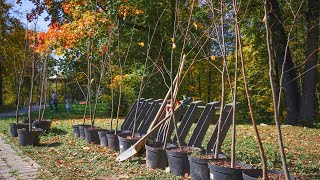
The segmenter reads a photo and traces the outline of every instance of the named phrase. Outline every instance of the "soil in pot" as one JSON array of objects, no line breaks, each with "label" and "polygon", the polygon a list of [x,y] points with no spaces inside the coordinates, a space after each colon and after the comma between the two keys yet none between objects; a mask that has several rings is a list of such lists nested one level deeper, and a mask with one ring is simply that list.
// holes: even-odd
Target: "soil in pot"
[{"label": "soil in pot", "polygon": [[[210,172],[208,166],[208,164],[209,160],[213,160],[214,159],[214,155],[210,154],[192,154],[188,155],[188,158],[190,166],[190,175],[192,180],[209,180],[210,178]],[[227,159],[227,156],[223,154],[219,154],[219,159]]]},{"label": "soil in pot", "polygon": [[78,125],[79,129],[79,135],[80,139],[85,139],[85,133],[84,129],[91,127],[91,125]]},{"label": "soil in pot", "polygon": [[108,140],[106,134],[108,131],[109,130],[103,129],[102,129],[98,131],[98,133],[100,141],[100,145],[104,147],[108,147]]},{"label": "soil in pot", "polygon": [[146,153],[146,166],[153,169],[165,169],[168,165],[168,161],[167,157],[166,152],[163,148],[163,143],[161,142],[151,142],[145,145]]},{"label": "soil in pot", "polygon": [[133,137],[131,133],[120,133],[119,135],[118,133],[119,145],[120,153],[124,152],[126,150],[136,143],[142,136],[140,133],[135,133]]},{"label": "soil in pot", "polygon": [[190,167],[188,158],[188,154],[190,154],[194,151],[201,151],[201,148],[183,146],[181,150],[177,147],[170,147],[166,149],[167,159],[168,157],[168,162],[170,170],[174,175],[178,176],[182,176],[190,173]]},{"label": "soil in pot", "polygon": [[[263,175],[262,174],[262,170],[260,169],[245,169],[247,170],[243,170],[242,175],[244,180],[262,180]],[[268,179],[273,180],[285,180],[285,175],[282,173],[278,171],[268,170],[267,173]],[[296,178],[294,176],[290,176],[290,180],[295,180]]]},{"label": "soil in pot", "polygon": [[252,166],[247,164],[241,163],[237,163],[235,164],[235,168],[231,168],[231,162],[228,160],[212,160],[208,162],[208,167],[210,171],[210,179],[215,180],[213,179],[230,180],[243,180],[242,175],[242,171],[245,169],[252,169]]},{"label": "soil in pot", "polygon": [[81,137],[80,136],[79,125],[72,125],[74,137],[77,138]]},{"label": "soil in pot", "polygon": [[22,129],[23,128],[28,129],[29,125],[25,124],[19,124],[13,123],[9,123],[9,135],[12,137],[18,137],[18,133],[17,131],[18,129]]},{"label": "soil in pot", "polygon": [[85,141],[90,144],[92,143],[96,144],[100,144],[100,140],[99,138],[98,131],[102,129],[98,128],[94,128],[88,127],[90,128],[86,128],[84,129],[85,133]]},{"label": "soil in pot", "polygon": [[23,146],[34,145],[39,145],[40,139],[41,133],[42,135],[43,130],[38,128],[31,131],[28,130],[23,128],[18,130],[18,139],[19,145]]},{"label": "soil in pot", "polygon": [[39,121],[33,121],[32,125],[34,128],[38,128],[42,129],[46,132],[47,132],[51,129],[51,125],[52,121],[50,120],[43,120]]}]

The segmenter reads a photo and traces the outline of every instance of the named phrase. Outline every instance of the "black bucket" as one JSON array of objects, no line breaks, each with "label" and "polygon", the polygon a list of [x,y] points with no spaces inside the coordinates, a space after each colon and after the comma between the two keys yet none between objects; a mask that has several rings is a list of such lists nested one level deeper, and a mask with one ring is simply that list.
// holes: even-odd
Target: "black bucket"
[{"label": "black bucket", "polygon": [[110,131],[106,133],[107,138],[108,142],[108,144],[109,148],[115,151],[119,151],[119,143],[118,136],[114,134],[116,133],[114,131]]},{"label": "black bucket", "polygon": [[168,165],[168,161],[167,157],[166,152],[165,150],[159,147],[153,147],[146,144],[145,146],[146,152],[146,166],[153,169],[165,169]]},{"label": "black bucket", "polygon": [[[178,176],[182,176],[186,174],[186,173],[189,174],[190,172],[190,167],[188,158],[188,154],[192,153],[182,152],[178,152],[170,151],[176,147],[169,147],[171,148],[167,148],[166,152],[168,160],[168,165],[169,163],[170,170],[174,175]],[[201,148],[195,148],[195,149],[199,150]]]},{"label": "black bucket", "polygon": [[18,132],[18,139],[19,145],[23,146],[34,145],[39,145],[41,133],[44,131],[41,129],[37,129],[30,131],[29,131],[26,129],[19,129]]},{"label": "black bucket", "polygon": [[18,137],[18,133],[17,130],[20,129],[25,128],[23,129],[28,129],[29,127],[29,125],[25,124],[18,124],[18,125],[15,123],[9,123],[9,135],[12,137]]},{"label": "black bucket", "polygon": [[42,129],[46,132],[47,132],[51,129],[51,125],[52,121],[50,120],[44,120],[40,121],[33,121],[32,125],[34,128],[38,128]]},{"label": "black bucket", "polygon": [[136,138],[132,139],[129,139],[125,137],[133,135],[130,133],[121,133],[119,134],[118,135],[119,143],[120,153],[124,152],[126,150],[136,143],[142,136],[140,133],[135,133],[134,136]]},{"label": "black bucket", "polygon": [[253,167],[251,166],[246,164],[240,163],[235,163],[245,168],[242,169],[238,169],[226,167],[220,166],[214,164],[208,163],[208,167],[210,171],[210,179],[213,180],[217,179],[222,180],[243,180],[242,173],[243,170],[246,169],[250,169]]},{"label": "black bucket", "polygon": [[108,140],[106,134],[108,131],[109,130],[102,129],[98,131],[98,133],[100,141],[100,145],[104,147],[108,147]]},{"label": "black bucket", "polygon": [[[106,134],[108,142],[108,144],[109,148],[115,151],[119,151],[119,140],[117,135],[115,135],[115,131],[108,131]],[[125,133],[129,133],[131,131],[125,130],[120,130],[122,131],[117,131],[117,134]]]},{"label": "black bucket", "polygon": [[[242,171],[243,179],[246,180],[257,180],[263,176],[262,174],[262,170],[260,169],[247,169]],[[283,174],[283,173],[276,171],[270,170],[266,172],[269,174]],[[290,176],[290,180],[296,180],[296,177],[292,176]]]},{"label": "black bucket", "polygon": [[91,125],[78,125],[79,129],[79,136],[81,139],[85,139],[85,133],[84,129],[87,128],[91,127]]},{"label": "black bucket", "polygon": [[43,132],[43,130],[41,128],[37,128],[32,130],[33,138],[33,145],[36,146],[40,144],[40,139],[41,135]]},{"label": "black bucket", "polygon": [[[188,155],[188,158],[190,166],[190,175],[192,180],[209,180],[210,178],[210,172],[208,166],[208,161],[212,159],[205,158],[195,157],[191,155]],[[227,157],[227,156],[223,154],[219,154],[219,159],[226,159]]]},{"label": "black bucket", "polygon": [[79,125],[74,125],[72,126],[73,128],[73,133],[75,138],[79,138],[80,136]]},{"label": "black bucket", "polygon": [[98,130],[101,130],[99,129],[86,128],[84,129],[85,133],[85,141],[90,144],[92,143],[96,144],[100,144],[100,138],[99,140]]}]

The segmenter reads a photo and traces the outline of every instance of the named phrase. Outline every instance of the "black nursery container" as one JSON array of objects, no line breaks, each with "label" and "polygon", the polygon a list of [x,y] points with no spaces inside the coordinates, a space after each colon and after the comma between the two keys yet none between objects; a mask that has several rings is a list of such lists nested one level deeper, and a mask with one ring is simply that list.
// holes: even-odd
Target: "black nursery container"
[{"label": "black nursery container", "polygon": [[[190,175],[192,180],[209,180],[210,178],[210,172],[208,166],[208,161],[212,159],[205,158],[201,158],[195,157],[191,155],[188,155],[188,158],[190,166]],[[227,157],[227,156],[223,154],[219,154],[219,159],[226,159]]]},{"label": "black nursery container", "polygon": [[85,139],[85,133],[84,129],[91,127],[91,125],[78,125],[79,129],[79,136],[81,139]]},{"label": "black nursery container", "polygon": [[37,128],[44,129],[42,130],[47,132],[51,129],[51,125],[52,121],[48,120],[43,120],[41,121],[33,121],[32,126],[35,128]]},{"label": "black nursery container", "polygon": [[131,133],[120,133],[119,135],[118,133],[119,145],[120,153],[124,152],[126,150],[136,143],[142,135],[139,133],[135,133],[134,136],[136,138],[132,139],[129,139],[126,137],[131,136]]},{"label": "black nursery container", "polygon": [[236,163],[241,166],[245,168],[239,169],[232,168],[220,166],[214,164],[208,163],[208,167],[210,171],[210,179],[213,180],[219,179],[220,180],[243,180],[242,173],[243,170],[246,169],[250,169],[253,167],[251,166],[246,164],[240,163]]},{"label": "black nursery container", "polygon": [[[177,148],[175,147],[170,147],[166,149],[167,159],[168,157],[168,162],[170,169],[170,170],[174,175],[178,176],[182,176],[186,174],[186,173],[189,174],[190,172],[190,167],[188,157],[189,152],[178,152],[172,151],[170,150]],[[201,151],[201,149],[199,148],[194,147],[193,146],[194,150]]]},{"label": "black nursery container", "polygon": [[[263,176],[262,174],[262,170],[260,169],[245,169],[247,170],[243,170],[242,175],[243,175],[243,179],[246,180],[257,180]],[[283,173],[276,171],[270,170],[266,172],[269,174],[283,174]],[[290,180],[296,180],[296,177],[292,176],[290,176]]]},{"label": "black nursery container", "polygon": [[119,143],[118,136],[114,134],[116,133],[114,131],[110,131],[106,133],[108,144],[109,148],[115,151],[119,151]]},{"label": "black nursery container", "polygon": [[35,129],[31,131],[29,131],[25,129],[19,129],[18,132],[18,139],[19,145],[23,146],[34,145],[39,145],[41,133],[44,131],[41,129]]},{"label": "black nursery container", "polygon": [[153,147],[146,144],[145,146],[146,152],[146,166],[153,169],[165,169],[168,165],[168,161],[166,153],[167,152],[163,149],[158,147]]},{"label": "black nursery container", "polygon": [[99,129],[86,128],[84,129],[85,133],[85,141],[90,144],[92,143],[96,144],[100,144],[100,138],[99,140],[98,130],[101,130]]},{"label": "black nursery container", "polygon": [[71,126],[73,127],[73,133],[75,138],[79,138],[80,136],[80,134],[79,125],[75,125]]},{"label": "black nursery container", "polygon": [[104,147],[108,147],[108,140],[106,134],[108,131],[104,129],[100,130],[99,129],[98,133],[100,141],[100,145]]},{"label": "black nursery container", "polygon": [[18,129],[22,129],[23,128],[28,129],[29,125],[25,124],[21,124],[11,123],[9,125],[9,135],[12,137],[18,137],[18,133],[17,131]]}]

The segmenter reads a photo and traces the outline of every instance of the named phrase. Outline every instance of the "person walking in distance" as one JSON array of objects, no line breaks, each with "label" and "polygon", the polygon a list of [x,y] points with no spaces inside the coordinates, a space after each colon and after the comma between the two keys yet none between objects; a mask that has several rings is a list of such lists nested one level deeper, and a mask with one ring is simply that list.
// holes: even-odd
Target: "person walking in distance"
[{"label": "person walking in distance", "polygon": [[71,99],[67,98],[66,101],[66,109],[69,114],[71,108],[71,104],[69,103],[71,103]]},{"label": "person walking in distance", "polygon": [[58,106],[57,108],[58,101],[57,96],[55,91],[52,91],[51,99],[50,106],[51,111],[53,111],[52,103],[53,104],[54,104],[56,112],[58,112]]}]

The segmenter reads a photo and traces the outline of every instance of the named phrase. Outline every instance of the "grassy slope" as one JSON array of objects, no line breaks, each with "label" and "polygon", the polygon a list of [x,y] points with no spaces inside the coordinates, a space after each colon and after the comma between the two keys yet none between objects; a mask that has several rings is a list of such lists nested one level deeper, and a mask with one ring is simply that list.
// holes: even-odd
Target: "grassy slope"
[{"label": "grassy slope", "polygon": [[[117,153],[97,145],[88,145],[82,140],[73,138],[71,125],[80,123],[81,121],[83,106],[72,106],[73,110],[71,114],[64,113],[64,106],[60,106],[60,113],[47,112],[46,117],[54,118],[53,130],[41,138],[41,147],[18,147],[35,160],[46,169],[50,171],[53,176],[43,173],[40,174],[40,178],[49,179],[56,177],[56,179],[91,179],[95,178],[99,179],[108,177],[137,178],[143,178],[172,179],[173,176],[161,170],[151,170],[146,168],[145,161],[141,158],[135,158],[122,163],[115,162],[115,158]],[[284,136],[285,146],[290,167],[290,171],[301,179],[316,179],[320,177],[320,159],[320,130],[300,127],[289,127],[282,127]],[[237,129],[237,160],[252,164],[255,166],[260,166],[259,156],[251,125],[239,125]],[[280,157],[278,151],[275,126],[259,126],[259,130],[263,139],[268,161],[268,168],[280,169],[281,165]],[[17,147],[17,139],[8,137],[8,122],[14,122],[13,118],[0,121],[0,135],[6,139],[10,143]],[[103,111],[104,107],[99,107],[97,125],[101,127],[108,127],[110,119],[101,119],[105,115]],[[223,150],[226,154],[230,155],[230,131],[224,143]],[[212,133],[214,126],[210,125],[204,144],[208,141],[210,133]]]}]

